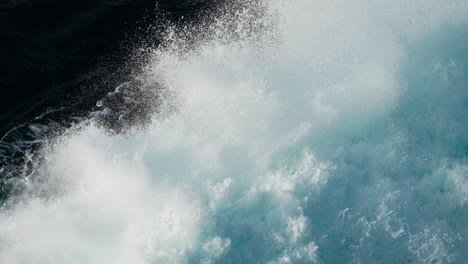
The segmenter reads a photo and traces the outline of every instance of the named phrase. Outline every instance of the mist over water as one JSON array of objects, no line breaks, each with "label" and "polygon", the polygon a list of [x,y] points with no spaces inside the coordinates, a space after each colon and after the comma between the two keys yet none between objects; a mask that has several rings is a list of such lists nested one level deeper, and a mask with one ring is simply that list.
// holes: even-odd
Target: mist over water
[{"label": "mist over water", "polygon": [[[143,87],[158,87],[157,106],[149,124],[118,135],[109,132],[93,117],[69,129],[64,135],[45,144],[35,158],[35,175],[21,180],[29,187],[5,205],[0,214],[0,263],[463,263],[467,260],[468,216],[468,69],[468,3],[464,1],[340,1],[244,1],[222,9],[215,19],[184,30],[168,29],[166,43],[159,48],[149,51],[139,81]],[[104,107],[93,116],[107,113]]]}]

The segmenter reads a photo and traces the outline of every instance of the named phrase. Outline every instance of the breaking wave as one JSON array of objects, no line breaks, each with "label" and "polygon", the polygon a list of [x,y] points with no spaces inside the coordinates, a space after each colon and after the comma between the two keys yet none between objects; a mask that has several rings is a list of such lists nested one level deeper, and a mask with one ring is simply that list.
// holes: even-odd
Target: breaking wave
[{"label": "breaking wave", "polygon": [[[114,94],[98,103],[98,110],[57,137],[47,140],[33,156],[34,172],[18,179],[25,188],[4,204],[0,213],[0,263],[17,263],[461,263],[468,258],[465,246],[468,235],[468,48],[468,2],[463,0],[441,1],[345,1],[273,0],[269,1],[246,1],[226,6],[203,23],[180,29],[168,27],[164,44],[148,51],[140,74],[136,77],[139,89],[152,91],[122,98],[121,104],[143,99],[150,105],[144,126],[132,124],[126,133],[110,133],[99,120],[113,110],[106,104]],[[129,86],[123,83],[115,93]]]}]

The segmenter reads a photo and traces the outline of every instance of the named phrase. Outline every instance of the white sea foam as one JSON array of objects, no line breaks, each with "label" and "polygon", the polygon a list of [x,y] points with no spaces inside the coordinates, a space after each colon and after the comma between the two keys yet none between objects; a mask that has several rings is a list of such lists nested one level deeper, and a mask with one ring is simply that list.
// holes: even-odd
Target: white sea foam
[{"label": "white sea foam", "polygon": [[[467,22],[468,3],[464,1],[296,1],[273,0],[263,3],[252,1],[212,22],[206,29],[209,34],[188,50],[181,48],[185,43],[176,35],[168,33],[169,47],[152,51],[141,79],[147,84],[158,83],[164,87],[161,106],[149,126],[122,136],[109,134],[91,120],[43,148],[37,175],[29,180],[29,190],[21,202],[2,210],[0,217],[0,263],[309,263],[313,262],[338,263],[416,262],[425,263],[457,261],[467,256],[460,241],[468,232],[463,220],[466,215],[466,161],[454,145],[467,143],[462,134],[448,132],[442,128],[466,130],[466,120],[456,112],[465,113],[466,89],[459,88],[467,84],[463,69],[459,75],[427,76],[427,69],[438,70],[443,63],[425,63],[426,47],[420,41],[427,36]],[[439,101],[451,103],[455,110],[433,107],[429,115],[424,109]],[[458,97],[448,97],[438,88],[448,88]],[[446,140],[458,141],[443,150]],[[435,132],[431,136],[420,132],[425,128]],[[253,14],[248,11],[256,8],[266,11]],[[459,64],[450,60],[449,70]],[[450,123],[434,125],[443,118]],[[193,29],[192,36],[203,33]],[[465,52],[460,65],[468,59]],[[437,192],[443,187],[447,195]]]}]

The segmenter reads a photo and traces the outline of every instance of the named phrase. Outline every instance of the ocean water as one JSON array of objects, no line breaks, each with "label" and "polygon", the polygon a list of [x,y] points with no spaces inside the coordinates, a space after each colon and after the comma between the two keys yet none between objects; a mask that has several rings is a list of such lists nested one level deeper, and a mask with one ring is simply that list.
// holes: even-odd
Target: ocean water
[{"label": "ocean water", "polygon": [[[0,213],[0,263],[366,263],[465,263],[468,259],[468,30],[468,2],[462,0],[442,1],[346,1],[296,0],[245,1],[226,4],[215,12],[204,14],[205,22],[179,27],[168,26],[162,44],[144,51],[138,73],[132,82],[123,83],[96,104],[95,110],[58,135],[41,139],[41,148],[28,154],[26,169],[10,180],[18,189],[3,204]],[[135,102],[140,104],[123,132],[110,131],[104,117]],[[129,119],[124,110],[114,120]]]}]

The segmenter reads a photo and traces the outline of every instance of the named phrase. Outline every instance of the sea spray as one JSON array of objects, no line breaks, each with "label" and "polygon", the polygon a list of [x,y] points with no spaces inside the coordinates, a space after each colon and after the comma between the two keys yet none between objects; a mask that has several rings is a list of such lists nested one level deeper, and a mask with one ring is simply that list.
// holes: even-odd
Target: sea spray
[{"label": "sea spray", "polygon": [[140,80],[142,85],[159,86],[158,109],[144,129],[136,127],[123,134],[108,133],[94,118],[72,128],[61,137],[44,145],[40,152],[35,175],[28,180],[28,189],[19,201],[3,209],[0,218],[0,263],[367,263],[462,263],[468,256],[463,247],[468,236],[467,215],[467,88],[468,83],[465,23],[468,15],[468,4],[463,1],[354,1],[275,1],[248,1],[226,6],[223,12],[202,26],[168,30],[166,43],[149,52]]}]

